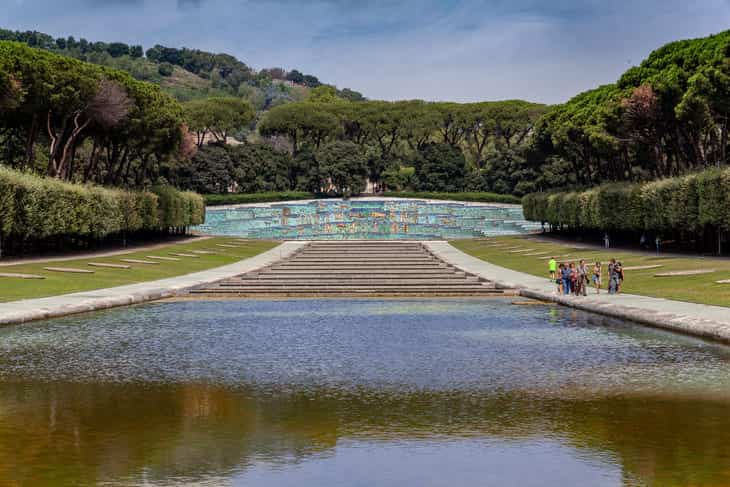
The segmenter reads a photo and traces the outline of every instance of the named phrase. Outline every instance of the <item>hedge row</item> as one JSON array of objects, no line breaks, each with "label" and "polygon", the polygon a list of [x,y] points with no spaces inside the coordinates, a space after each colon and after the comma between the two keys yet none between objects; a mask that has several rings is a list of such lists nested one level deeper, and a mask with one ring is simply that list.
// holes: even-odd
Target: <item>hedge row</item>
[{"label": "hedge row", "polygon": [[404,191],[400,192],[385,192],[383,196],[390,197],[415,198],[439,200],[447,200],[471,202],[500,203],[507,204],[520,204],[521,200],[519,198],[512,195],[483,192],[415,192]]},{"label": "hedge row", "polygon": [[583,192],[535,193],[526,195],[523,199],[523,210],[527,219],[570,228],[630,231],[655,231],[684,230],[690,232],[699,232],[706,224],[723,231],[730,229],[730,168],[707,170],[685,176],[638,184],[606,184]]},{"label": "hedge row", "polygon": [[212,206],[229,205],[255,203],[315,199],[316,197],[313,193],[296,191],[285,191],[281,192],[242,193],[218,194],[210,194],[204,195],[205,201],[207,205]]},{"label": "hedge row", "polygon": [[157,231],[203,223],[205,215],[205,206],[202,196],[189,192],[181,192],[169,187],[154,188],[150,191],[129,191],[94,186],[65,183],[55,179],[36,176],[0,167],[0,235],[25,240],[38,240],[58,236],[72,236],[97,239],[120,233],[153,230]]}]

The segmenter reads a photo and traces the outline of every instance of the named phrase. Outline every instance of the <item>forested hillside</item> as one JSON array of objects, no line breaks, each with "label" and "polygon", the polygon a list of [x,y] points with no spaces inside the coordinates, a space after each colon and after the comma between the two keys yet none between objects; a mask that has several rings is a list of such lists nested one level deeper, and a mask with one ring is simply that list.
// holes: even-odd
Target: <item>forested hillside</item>
[{"label": "forested hillside", "polygon": [[[249,101],[258,110],[264,110],[276,105],[292,101],[300,101],[306,98],[310,89],[324,85],[316,76],[302,73],[296,69],[289,71],[279,68],[262,69],[257,71],[231,55],[184,48],[173,48],[157,45],[146,50],[140,45],[130,45],[119,42],[93,42],[82,38],[77,40],[72,36],[65,38],[55,38],[49,35],[34,31],[23,32],[0,29],[0,40],[21,42],[33,47],[50,51],[84,61],[125,71],[137,79],[158,84],[167,92],[182,101],[215,96],[239,96]],[[336,91],[340,97],[355,101],[364,99],[361,94],[349,89]]]},{"label": "forested hillside", "polygon": [[580,94],[564,104],[553,107],[536,127],[535,147],[544,163],[543,172],[546,176],[540,186],[544,191],[573,185],[590,186],[612,181],[639,181],[678,175],[708,166],[727,164],[728,122],[730,115],[730,30],[710,37],[670,43],[655,51],[637,67],[629,69],[617,82]]}]

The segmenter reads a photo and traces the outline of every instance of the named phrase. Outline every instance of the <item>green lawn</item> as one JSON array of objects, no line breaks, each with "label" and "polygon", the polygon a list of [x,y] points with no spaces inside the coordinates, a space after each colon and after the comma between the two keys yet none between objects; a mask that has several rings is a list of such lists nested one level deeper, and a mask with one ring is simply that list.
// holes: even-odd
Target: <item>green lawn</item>
[{"label": "green lawn", "polygon": [[[610,258],[616,258],[626,267],[662,264],[662,268],[643,270],[629,270],[625,272],[626,278],[621,292],[697,303],[730,306],[730,284],[717,284],[716,281],[730,279],[730,259],[720,259],[697,257],[663,257],[650,254],[641,254],[618,250],[614,251],[576,249],[578,245],[562,244],[519,237],[505,237],[486,240],[460,240],[450,242],[454,247],[483,260],[508,268],[539,276],[548,276],[548,254],[544,258],[512,253],[504,247],[519,247],[519,249],[535,249],[529,253],[548,252],[556,257],[567,256],[569,261],[578,261],[574,258],[584,258],[589,265],[597,260],[603,262],[604,290],[607,283],[607,264]],[[695,269],[716,269],[713,273],[693,276],[653,277],[657,273]],[[505,243],[503,247],[494,246],[493,242]],[[558,257],[558,261],[567,259]]]},{"label": "green lawn", "polygon": [[[244,245],[234,238],[216,237],[182,244],[177,244],[108,257],[99,257],[51,262],[0,266],[0,273],[15,273],[41,275],[47,277],[42,280],[28,280],[16,278],[0,277],[0,302],[5,302],[23,299],[44,297],[118,286],[167,278],[201,271],[233,263],[253,256],[277,246],[278,242],[262,241],[247,241]],[[199,255],[199,258],[179,257],[180,261],[159,261],[158,265],[128,264],[120,259],[131,259],[148,260],[147,255],[173,257],[169,253],[189,253],[194,250],[211,250],[216,255]],[[74,268],[94,270],[94,274],[74,274],[45,271],[43,267],[55,267]],[[95,268],[88,266],[89,262],[131,265],[130,269]],[[218,247],[217,244],[233,244],[243,245],[235,248]]]}]

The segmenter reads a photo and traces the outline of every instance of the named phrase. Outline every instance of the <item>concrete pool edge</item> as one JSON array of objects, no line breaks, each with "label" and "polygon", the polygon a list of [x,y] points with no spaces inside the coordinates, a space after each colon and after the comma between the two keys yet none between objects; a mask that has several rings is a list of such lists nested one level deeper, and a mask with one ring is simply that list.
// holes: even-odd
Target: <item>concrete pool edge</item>
[{"label": "concrete pool edge", "polygon": [[291,255],[306,245],[308,241],[287,241],[270,250],[244,260],[231,264],[190,274],[152,281],[57,296],[0,303],[0,326],[26,323],[27,322],[125,306],[174,297],[189,290],[194,287],[210,283],[267,266]]},{"label": "concrete pool edge", "polygon": [[626,294],[610,295],[603,293],[599,295],[591,294],[587,297],[561,296],[556,293],[554,284],[548,279],[512,270],[484,261],[460,251],[445,241],[428,241],[423,243],[429,251],[439,258],[462,270],[494,282],[499,286],[518,289],[521,296],[555,303],[581,310],[631,321],[641,324],[703,338],[730,344],[730,309],[724,307],[676,301],[666,299]]}]

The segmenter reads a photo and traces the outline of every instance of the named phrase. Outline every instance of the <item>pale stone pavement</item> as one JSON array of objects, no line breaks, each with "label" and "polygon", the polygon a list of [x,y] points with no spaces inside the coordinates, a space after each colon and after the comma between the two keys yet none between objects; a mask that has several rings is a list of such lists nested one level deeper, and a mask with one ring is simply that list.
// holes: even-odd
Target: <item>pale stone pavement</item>
[{"label": "pale stone pavement", "polygon": [[154,281],[51,297],[0,303],[0,325],[12,324],[122,306],[167,298],[174,297],[195,287],[217,281],[264,267],[287,257],[304,246],[308,242],[286,242],[268,251],[236,263],[191,274]]}]

